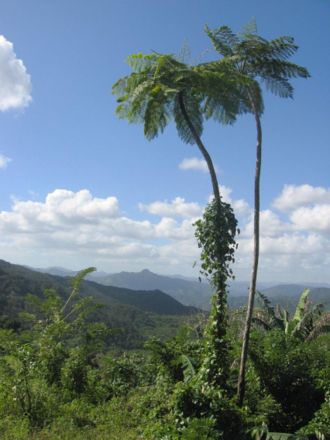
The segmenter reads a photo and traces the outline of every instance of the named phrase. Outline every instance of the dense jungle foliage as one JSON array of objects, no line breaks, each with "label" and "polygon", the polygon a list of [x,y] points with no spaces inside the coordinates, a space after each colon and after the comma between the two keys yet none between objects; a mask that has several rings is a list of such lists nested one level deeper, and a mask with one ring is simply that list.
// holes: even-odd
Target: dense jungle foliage
[{"label": "dense jungle foliage", "polygon": [[236,386],[242,329],[242,311],[233,312],[229,320],[226,342],[228,354],[225,384],[221,387],[208,381],[203,366],[208,365],[210,353],[205,343],[205,316],[195,316],[171,338],[165,341],[155,338],[150,339],[141,349],[123,351],[110,342],[116,333],[103,322],[95,322],[89,318],[100,307],[89,298],[81,298],[78,293],[79,284],[87,269],[73,281],[71,294],[65,300],[53,290],[46,290],[44,300],[31,295],[27,298],[30,312],[25,311],[19,316],[25,323],[18,329],[2,328],[0,332],[0,434],[3,439],[139,439],[305,439],[328,439],[330,435],[330,336],[327,321],[328,314],[308,302],[308,292],[302,295],[295,314],[289,317],[286,311],[273,307],[266,297],[262,296],[263,307],[256,309],[251,342],[251,350],[247,373],[247,389],[243,407],[236,406]]}]

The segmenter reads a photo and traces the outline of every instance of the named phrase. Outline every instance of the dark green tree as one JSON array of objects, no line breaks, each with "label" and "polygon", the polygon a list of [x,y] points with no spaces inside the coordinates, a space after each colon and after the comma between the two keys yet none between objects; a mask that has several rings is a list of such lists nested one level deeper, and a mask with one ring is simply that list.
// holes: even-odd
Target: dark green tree
[{"label": "dark green tree", "polygon": [[171,55],[153,53],[149,55],[133,54],[128,59],[128,63],[133,71],[130,75],[120,79],[113,85],[113,92],[118,98],[118,105],[116,112],[119,117],[127,119],[131,123],[143,123],[145,137],[150,140],[158,136],[159,132],[163,132],[169,121],[174,120],[179,136],[185,143],[197,145],[207,164],[211,178],[213,193],[217,204],[220,205],[220,197],[219,186],[214,166],[211,158],[201,139],[204,116],[214,118],[222,122],[230,123],[235,121],[237,114],[241,111],[240,104],[240,91],[236,84],[236,79],[227,74],[228,68],[220,72],[215,69],[204,69],[203,65],[192,67],[178,60]]},{"label": "dark green tree", "polygon": [[[144,133],[147,139],[152,139],[162,132],[170,121],[174,120],[179,136],[184,142],[197,145],[208,166],[213,190],[214,202],[208,209],[206,216],[214,218],[202,227],[202,222],[197,233],[200,246],[206,251],[210,246],[210,240],[217,240],[213,243],[212,254],[207,261],[205,251],[202,255],[204,270],[212,260],[212,264],[208,267],[215,289],[215,297],[213,311],[214,337],[219,343],[224,345],[226,305],[226,279],[228,275],[228,248],[224,253],[224,247],[228,246],[231,258],[234,251],[227,239],[226,233],[230,234],[230,240],[234,240],[236,229],[236,221],[233,213],[221,199],[218,181],[212,160],[201,139],[204,118],[212,118],[224,123],[234,123],[237,114],[247,111],[246,98],[241,91],[254,81],[247,77],[235,73],[231,66],[224,65],[222,70],[206,64],[193,67],[179,61],[173,56],[154,53],[149,55],[130,55],[128,62],[133,71],[130,75],[118,80],[113,87],[113,92],[118,98],[117,115],[131,122],[144,124]],[[217,233],[213,228],[218,228]]]},{"label": "dark green tree", "polygon": [[292,37],[284,36],[268,41],[257,34],[256,30],[250,26],[242,35],[236,35],[227,25],[211,31],[207,26],[206,31],[212,42],[214,47],[222,58],[213,64],[213,69],[218,68],[220,72],[224,69],[223,65],[232,70],[236,71],[238,75],[243,75],[255,81],[250,83],[242,82],[241,92],[246,98],[245,104],[254,115],[257,132],[256,161],[254,192],[254,250],[253,263],[245,328],[244,332],[237,394],[239,405],[243,403],[245,384],[245,370],[256,287],[259,257],[260,186],[262,151],[262,132],[261,117],[263,110],[262,96],[256,81],[260,81],[274,94],[284,98],[293,98],[293,87],[290,83],[290,79],[299,77],[308,78],[309,74],[306,69],[287,60],[299,49]]}]

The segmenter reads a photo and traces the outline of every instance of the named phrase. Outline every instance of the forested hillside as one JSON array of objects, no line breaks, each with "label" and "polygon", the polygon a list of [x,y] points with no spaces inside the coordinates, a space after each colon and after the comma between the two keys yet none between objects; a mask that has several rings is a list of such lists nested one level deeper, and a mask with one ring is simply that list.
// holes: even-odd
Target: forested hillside
[{"label": "forested hillside", "polygon": [[[175,334],[177,327],[192,315],[196,314],[199,310],[184,306],[168,295],[160,291],[138,291],[101,285],[93,282],[83,280],[80,285],[82,297],[91,297],[93,301],[103,306],[94,313],[94,320],[100,319],[110,327],[118,330],[114,343],[127,347],[139,347],[147,337],[154,336],[165,338]],[[22,266],[14,265],[0,260],[0,301],[2,309],[1,319],[2,325],[9,327],[20,327],[20,311],[29,310],[28,293],[43,299],[45,290],[54,289],[63,299],[70,293],[72,278],[48,275],[33,271]]]},{"label": "forested hillside", "polygon": [[[0,407],[2,415],[0,431],[5,439],[25,440],[40,439],[146,439],[176,438],[176,432],[182,432],[182,439],[218,439],[218,426],[223,426],[226,433],[224,439],[283,438],[266,430],[298,431],[295,439],[313,439],[315,430],[327,433],[330,417],[326,392],[330,377],[330,342],[329,333],[330,317],[319,310],[309,308],[306,295],[300,300],[295,316],[291,315],[289,325],[285,325],[286,315],[273,309],[265,296],[260,298],[262,307],[256,309],[248,374],[249,379],[246,398],[246,408],[239,410],[230,396],[234,391],[233,385],[229,385],[226,400],[219,406],[219,395],[209,388],[200,395],[198,370],[203,368],[205,352],[203,335],[205,331],[206,317],[193,315],[184,321],[181,317],[156,316],[127,305],[111,303],[115,314],[111,315],[86,297],[79,294],[79,288],[86,271],[73,280],[69,289],[65,279],[57,281],[62,289],[60,295],[49,288],[54,280],[51,276],[44,277],[20,267],[1,262],[2,281],[5,277],[15,304],[18,297],[24,305],[16,326],[11,319],[2,322],[0,333]],[[237,312],[231,315],[228,331],[228,359],[232,365],[228,377],[229,384],[234,384],[237,371],[239,340],[242,330],[242,312]],[[28,286],[33,278],[38,287],[41,281],[47,285],[46,293],[29,298],[24,293],[24,281]],[[176,426],[178,416],[185,419],[184,427]],[[116,318],[122,329],[113,327],[111,320]],[[137,350],[121,352],[125,348],[141,347]],[[15,296],[16,282],[20,286],[19,295]],[[309,398],[309,406],[305,405],[306,392]],[[147,334],[151,339],[142,345]],[[174,327],[176,336],[169,336]],[[86,283],[94,289],[96,283]],[[121,329],[123,337],[117,336]]]},{"label": "forested hillside", "polygon": [[[111,275],[97,272],[90,274],[87,278],[103,285],[123,287],[134,290],[160,290],[168,294],[183,304],[190,306],[194,306],[207,311],[210,310],[211,304],[212,289],[207,280],[197,281],[183,279],[176,276],[165,276],[156,274],[146,269],[140,272],[122,272]],[[305,284],[286,284],[262,283],[258,283],[258,290],[268,296],[272,302],[286,308],[292,313],[297,303],[301,293],[307,286],[310,290],[310,300],[315,304],[321,303],[326,310],[330,309],[330,287],[315,287],[315,285]],[[248,291],[248,282],[234,280],[228,283],[228,307],[233,310],[246,306]],[[48,269],[35,269],[44,273],[55,274],[62,276],[73,276],[75,272],[66,270],[62,268],[50,268]]]}]

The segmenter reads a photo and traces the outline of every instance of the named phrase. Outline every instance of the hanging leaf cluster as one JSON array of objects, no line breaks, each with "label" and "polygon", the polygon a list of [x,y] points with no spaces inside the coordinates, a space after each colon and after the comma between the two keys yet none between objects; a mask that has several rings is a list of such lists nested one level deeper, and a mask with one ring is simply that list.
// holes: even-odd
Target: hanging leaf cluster
[{"label": "hanging leaf cluster", "polygon": [[206,208],[202,218],[195,223],[196,228],[195,235],[197,239],[198,245],[201,249],[201,273],[207,277],[213,282],[220,277],[225,282],[229,278],[233,278],[233,272],[230,266],[235,262],[234,253],[238,246],[235,240],[235,236],[239,231],[237,227],[237,222],[231,205],[222,201],[219,209],[218,205],[214,199]]},{"label": "hanging leaf cluster", "polygon": [[[296,53],[298,47],[294,42],[294,38],[287,36],[282,36],[269,41],[257,34],[256,29],[248,28],[241,34],[236,34],[227,26],[222,26],[214,30],[212,30],[206,27],[206,32],[216,50],[223,58],[219,61],[219,65],[223,63],[230,65],[237,71],[253,79],[258,79],[265,84],[266,88],[277,96],[293,98],[293,88],[289,80],[293,78],[307,78],[310,76],[307,69],[291,62],[287,60]],[[263,108],[261,94],[259,100],[260,107],[259,114]]]},{"label": "hanging leaf cluster", "polygon": [[163,131],[170,121],[174,120],[179,136],[185,143],[194,144],[195,140],[180,108],[179,97],[183,97],[185,107],[191,121],[198,135],[202,135],[204,119],[212,118],[223,123],[234,123],[238,114],[248,111],[248,105],[242,89],[248,85],[252,86],[252,80],[234,72],[231,66],[223,65],[220,69],[211,64],[202,64],[195,66],[191,66],[179,61],[173,55],[152,53],[148,55],[134,54],[128,58],[128,63],[133,72],[115,83],[112,90],[117,97],[118,104],[116,112],[119,117],[127,120],[132,123],[144,123],[144,135],[150,140],[156,137]]}]

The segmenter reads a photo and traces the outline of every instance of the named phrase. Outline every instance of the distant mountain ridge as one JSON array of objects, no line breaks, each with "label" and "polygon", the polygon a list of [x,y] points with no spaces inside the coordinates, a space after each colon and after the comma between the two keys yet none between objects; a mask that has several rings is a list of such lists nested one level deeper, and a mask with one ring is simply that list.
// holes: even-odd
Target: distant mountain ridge
[{"label": "distant mountain ridge", "polygon": [[[205,309],[209,308],[211,293],[210,285],[205,281],[201,282],[190,280],[184,277],[180,278],[173,277],[156,274],[147,269],[137,272],[127,272],[123,271],[119,273],[111,274],[107,274],[103,272],[95,272],[89,275],[87,278],[100,284],[107,286],[112,286],[134,290],[143,290],[148,291],[159,290],[171,296],[184,305]],[[34,269],[40,272],[60,276],[74,276],[75,272],[56,267],[41,269],[40,268]]]},{"label": "distant mountain ridge", "polygon": [[[80,289],[83,296],[92,296],[97,299],[106,304],[111,304],[115,302],[136,307],[142,310],[159,314],[185,314],[194,312],[193,307],[189,307],[182,304],[169,295],[157,289],[149,290],[138,289],[134,290],[115,286],[108,286],[88,280],[83,280]],[[76,272],[56,268],[56,273],[61,273],[61,276],[32,270],[22,266],[16,265],[0,260],[0,295],[11,294],[21,297],[28,293],[32,293],[38,296],[42,295],[44,290],[48,288],[53,288],[57,290],[63,295],[70,290],[70,279]],[[71,276],[66,276],[67,272]]]},{"label": "distant mountain ridge", "polygon": [[110,285],[119,287],[123,287],[135,290],[151,290],[158,289],[170,295],[183,304],[187,305],[191,305],[196,307],[207,308],[210,300],[211,292],[211,288],[207,282],[200,283],[196,281],[192,281],[180,278],[174,278],[167,276],[156,274],[147,269],[145,269],[139,272],[122,272],[115,274],[110,274],[104,277],[98,277],[98,282],[105,285]]},{"label": "distant mountain ridge", "polygon": [[310,289],[309,299],[316,304],[323,304],[326,310],[330,310],[330,287],[317,287],[295,284],[284,284],[271,287],[262,291],[270,300],[274,304],[278,303],[279,304],[287,309],[292,311],[295,307],[302,293],[306,288]]},{"label": "distant mountain ridge", "polygon": [[[103,272],[95,272],[88,278],[96,282],[109,286],[114,286],[136,290],[160,290],[170,295],[178,301],[183,304],[200,308],[205,310],[209,310],[212,291],[210,286],[207,281],[203,280],[202,282],[177,275],[169,276],[156,274],[147,269],[137,272],[129,272],[123,271],[119,273],[111,274],[107,274]],[[298,284],[278,284],[259,282],[258,289],[267,295],[274,302],[292,309],[296,303],[302,291],[307,287],[311,288],[311,299],[315,302],[321,302],[330,308],[330,291],[329,286],[320,287],[316,287],[312,285]],[[229,295],[228,302],[230,308],[237,308],[246,305],[249,285],[249,282],[239,281],[233,281],[229,283]],[[43,271],[55,274],[65,273],[65,269],[61,268],[50,268],[41,270]],[[72,270],[67,272],[72,275]]]},{"label": "distant mountain ridge", "polygon": [[[103,285],[94,281],[86,280],[81,283],[81,295],[93,297],[97,303],[101,303],[105,306],[98,311],[94,319],[104,321],[109,328],[120,329],[119,333],[111,339],[122,348],[132,348],[141,347],[144,341],[152,336],[164,339],[174,335],[180,325],[192,319],[190,315],[200,313],[199,309],[182,304],[170,295],[157,289],[151,290],[144,289],[134,290],[121,287]],[[74,274],[75,272],[59,268],[54,269],[57,274],[61,272],[62,276],[46,274],[0,260],[0,325],[11,328],[15,328],[21,325],[19,314],[22,310],[29,310],[26,300],[26,296],[29,292],[41,298],[43,298],[45,289],[55,289],[63,298],[67,298],[71,289],[70,284],[72,278],[63,275],[67,273]],[[273,286],[265,291],[274,305],[278,303],[292,312],[295,307],[300,294],[305,286],[299,285],[287,285],[283,286]],[[330,310],[330,288],[316,288],[312,290],[311,296],[313,301],[325,304],[326,308]],[[247,300],[246,294],[241,296],[237,295],[229,296],[229,308],[245,307]],[[201,283],[188,281],[189,287],[193,285],[196,289],[193,293],[193,298],[199,298]],[[148,271],[142,271],[142,277],[157,280],[159,276]],[[235,285],[241,287],[247,294],[247,283]],[[105,274],[97,274],[96,280],[102,278]],[[202,297],[209,305],[209,296]],[[134,277],[131,273],[130,282],[134,282]],[[183,286],[180,294],[184,294]],[[181,278],[180,282],[187,282]]]},{"label": "distant mountain ridge", "polygon": [[[141,347],[144,341],[152,336],[163,339],[176,335],[178,328],[200,310],[183,305],[167,294],[158,290],[150,291],[135,291],[123,288],[101,285],[95,282],[83,280],[80,287],[81,296],[88,296],[93,298],[96,303],[103,304],[102,308],[96,311],[93,319],[105,322],[109,328],[119,329],[111,340],[123,348],[132,348]],[[53,289],[63,298],[67,298],[71,288],[71,277],[57,276],[31,270],[26,267],[12,264],[0,259],[0,327],[19,328],[22,323],[20,316],[21,311],[30,309],[29,304],[26,300],[27,294],[31,293],[43,299],[45,289]]]}]

